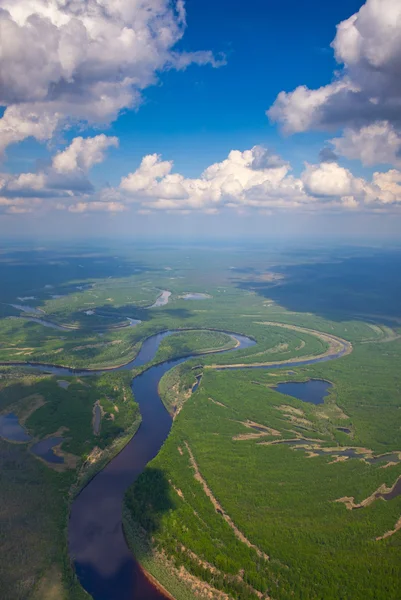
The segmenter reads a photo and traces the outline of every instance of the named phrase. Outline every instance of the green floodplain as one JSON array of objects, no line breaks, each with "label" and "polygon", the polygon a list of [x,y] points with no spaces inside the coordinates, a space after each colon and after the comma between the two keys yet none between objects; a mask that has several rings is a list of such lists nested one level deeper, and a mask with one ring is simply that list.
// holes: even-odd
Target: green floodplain
[{"label": "green floodplain", "polygon": [[[124,532],[140,563],[178,600],[212,599],[399,600],[401,582],[401,495],[390,495],[401,474],[401,252],[396,249],[297,247],[287,249],[251,244],[242,247],[97,246],[79,248],[53,247],[38,249],[17,247],[0,253],[0,363],[40,362],[93,370],[130,363],[148,336],[169,329],[184,329],[163,340],[152,364],[182,356],[203,354],[165,373],[158,390],[174,421],[170,436],[157,456],[126,494],[124,509]],[[140,425],[140,413],[129,384],[142,369],[63,378],[29,370],[22,365],[0,367],[0,419],[12,412],[31,439],[20,444],[0,436],[0,587],[3,600],[79,600],[89,597],[76,580],[67,552],[66,533],[69,505],[81,487],[127,443]],[[326,380],[333,384],[323,403],[315,405],[280,393],[273,388],[280,381]],[[37,441],[59,436],[64,440],[53,450],[64,462],[50,463],[35,456],[31,449]],[[294,367],[301,358],[329,355],[337,350],[336,339],[348,341],[349,351],[339,359]],[[209,353],[234,347],[234,339],[214,329],[245,334],[256,340],[255,346],[232,353]],[[284,369],[216,369],[222,366],[271,364],[284,361]],[[151,308],[164,289],[172,292],[167,304]],[[186,293],[207,293],[203,300],[184,300]],[[201,384],[192,394],[197,375]]]}]

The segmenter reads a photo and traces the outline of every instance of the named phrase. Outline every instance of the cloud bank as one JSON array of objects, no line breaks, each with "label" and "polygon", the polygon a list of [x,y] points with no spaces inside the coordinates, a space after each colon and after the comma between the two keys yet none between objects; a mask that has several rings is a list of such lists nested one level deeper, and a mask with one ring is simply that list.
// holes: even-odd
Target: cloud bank
[{"label": "cloud bank", "polygon": [[228,209],[240,212],[246,210],[269,211],[370,210],[394,209],[401,206],[401,171],[393,169],[383,173],[375,172],[370,180],[356,176],[333,160],[312,164],[307,163],[299,177],[292,175],[290,163],[259,145],[245,151],[233,150],[225,160],[210,165],[196,178],[188,178],[174,171],[173,161],[167,161],[157,154],[148,155],[143,158],[138,168],[122,178],[118,186],[95,191],[88,178],[89,168],[104,159],[107,148],[118,146],[118,139],[102,135],[91,138],[76,137],[67,148],[55,155],[49,168],[37,173],[25,173],[17,176],[0,175],[1,212],[30,211],[45,207],[79,213],[98,211],[113,212],[132,210],[139,212],[165,211],[183,213],[199,211],[212,214]]}]

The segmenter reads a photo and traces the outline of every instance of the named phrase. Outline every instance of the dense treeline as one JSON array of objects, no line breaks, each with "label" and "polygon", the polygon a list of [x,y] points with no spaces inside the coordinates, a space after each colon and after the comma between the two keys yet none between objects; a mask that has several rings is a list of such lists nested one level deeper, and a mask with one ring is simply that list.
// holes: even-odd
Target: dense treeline
[{"label": "dense treeline", "polygon": [[[291,373],[261,371],[205,372],[199,390],[190,398],[177,419],[170,437],[160,453],[128,493],[126,504],[132,516],[148,533],[158,551],[196,576],[235,598],[253,597],[251,588],[278,600],[321,598],[332,600],[398,600],[400,575],[400,533],[381,541],[375,539],[393,529],[401,513],[401,496],[388,502],[379,500],[360,510],[352,511],[333,501],[346,495],[360,502],[384,483],[390,488],[401,473],[401,463],[382,469],[383,464],[371,465],[358,458],[334,463],[331,455],[309,457],[305,451],[282,445],[262,445],[258,442],[278,440],[277,436],[236,439],[251,431],[242,424],[249,421],[280,431],[281,438],[293,439],[296,433],[321,440],[322,446],[332,447],[339,444],[370,449],[377,455],[401,449],[399,434],[400,427],[401,381],[398,367],[401,356],[401,341],[395,340],[386,344],[363,344],[355,347],[352,354],[336,361],[308,366]],[[268,386],[280,380],[302,380],[311,377],[328,379],[335,384],[324,405],[315,406],[278,393]],[[241,542],[195,478],[186,442],[192,451],[201,474],[214,496],[241,532],[258,548],[270,556],[270,561],[262,560],[252,548]],[[181,365],[166,376],[160,391],[168,396],[169,386],[177,384],[177,376],[191,377],[190,365]],[[306,422],[306,432],[282,410],[283,406],[294,407]],[[158,572],[157,555],[145,559],[148,569]],[[338,431],[339,426],[349,426],[351,435]]]}]

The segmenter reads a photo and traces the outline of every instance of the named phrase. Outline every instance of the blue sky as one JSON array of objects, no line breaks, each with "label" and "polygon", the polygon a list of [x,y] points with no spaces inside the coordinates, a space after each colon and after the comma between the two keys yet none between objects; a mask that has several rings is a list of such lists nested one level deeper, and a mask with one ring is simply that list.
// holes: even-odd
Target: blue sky
[{"label": "blue sky", "polygon": [[[368,237],[378,229],[385,235],[394,229],[394,219],[399,219],[399,152],[401,148],[400,122],[390,114],[385,100],[376,99],[375,82],[364,85],[366,58],[388,74],[387,63],[401,63],[396,22],[401,16],[397,0],[342,0],[330,2],[283,0],[278,3],[264,0],[233,1],[189,0],[185,3],[186,23],[184,36],[175,31],[178,22],[177,11],[166,16],[167,0],[145,0],[149,6],[160,14],[178,42],[164,47],[155,63],[137,65],[134,51],[128,58],[122,52],[109,66],[107,43],[96,67],[71,57],[74,45],[61,56],[60,50],[46,53],[45,61],[54,62],[37,93],[25,90],[16,73],[41,67],[41,48],[34,47],[29,57],[20,52],[5,58],[1,66],[6,75],[0,86],[11,91],[0,94],[3,116],[0,127],[9,136],[8,114],[16,109],[19,121],[5,146],[2,168],[4,197],[0,231],[12,227],[16,234],[27,231],[27,222],[44,220],[79,232],[78,221],[88,212],[103,230],[112,216],[113,230],[129,219],[139,223],[145,214],[149,229],[160,229],[166,214],[175,216],[166,219],[177,232],[192,219],[197,222],[202,212],[214,213],[218,231],[224,223],[237,235],[245,212],[252,226],[243,225],[246,233],[264,218],[267,230],[273,223],[289,219],[338,224],[337,210],[349,224],[357,220]],[[132,108],[118,97],[118,108],[100,119],[93,114],[87,96],[79,97],[82,76],[90,78],[99,71],[100,84],[113,80],[113,70],[140,78],[141,100]],[[225,184],[215,179],[206,193],[198,179],[206,167],[223,162],[232,150],[249,151],[258,145],[289,163],[285,174],[278,176],[277,164],[264,166],[265,177],[257,176],[257,189],[249,183],[256,163],[253,156],[240,158],[247,163],[238,174],[231,168],[224,173]],[[66,150],[76,137],[95,138],[102,134],[119,142],[101,142],[101,158],[84,159],[85,148],[80,148],[78,160],[74,144],[74,164],[57,171],[52,164],[54,156]],[[137,171],[143,156],[161,154],[160,161],[174,161],[173,168],[162,167],[163,177],[146,173],[147,187],[138,187],[138,175],[124,186],[121,181]],[[9,12],[9,20],[27,39],[27,0],[0,0],[0,6]],[[40,124],[58,114],[49,132],[26,136],[26,111],[32,111]],[[86,14],[51,14],[52,26],[60,33],[67,20],[79,19],[86,28]],[[172,204],[172,191],[164,192],[171,173],[179,173],[183,181]],[[359,17],[342,39],[336,36],[336,26],[353,15]],[[391,26],[388,56],[380,57],[381,33]],[[137,34],[136,15],[127,7],[123,24]],[[333,160],[321,163],[320,150],[326,145],[335,151]],[[37,175],[32,188],[16,179],[22,172]],[[185,71],[170,64],[183,54],[190,57]],[[41,0],[34,0],[34,10],[44,20],[48,18]],[[55,89],[72,88],[73,102],[62,91],[54,103]],[[101,25],[112,30],[120,20],[119,14]],[[202,196],[186,199],[194,185],[202,188]],[[327,98],[315,108],[320,88],[327,89]],[[307,94],[300,103],[294,90],[303,85]],[[356,31],[361,40],[356,53],[350,45]],[[298,219],[305,206],[316,216]],[[72,59],[75,63],[66,79],[65,71]],[[373,180],[375,171],[391,174]],[[396,89],[393,100],[401,103],[401,93]],[[377,214],[381,215],[379,228],[366,225],[378,221]],[[111,199],[109,214],[100,214]],[[284,103],[276,99],[281,92],[286,92]],[[223,54],[227,64],[215,66]],[[316,229],[310,225],[303,225],[304,233]],[[330,44],[335,39],[337,62]],[[113,101],[125,88],[112,92]],[[339,90],[330,88],[332,82],[339,82]],[[218,200],[211,194],[219,185]],[[149,26],[140,21],[141,33]],[[318,206],[325,212],[316,218]],[[352,218],[346,216],[348,208],[353,210]],[[265,112],[273,106],[269,119]],[[373,101],[375,113],[369,114]]]}]

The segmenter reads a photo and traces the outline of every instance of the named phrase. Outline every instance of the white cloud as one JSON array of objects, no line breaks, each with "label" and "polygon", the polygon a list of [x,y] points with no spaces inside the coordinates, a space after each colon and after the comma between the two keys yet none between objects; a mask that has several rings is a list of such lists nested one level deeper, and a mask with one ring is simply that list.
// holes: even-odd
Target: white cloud
[{"label": "white cloud", "polygon": [[329,163],[325,162],[318,165],[307,165],[305,170],[302,175],[302,180],[308,193],[314,196],[319,197],[333,196],[336,197],[346,196],[352,194],[357,186],[356,183],[357,180],[350,171],[340,166],[334,162]]},{"label": "white cloud", "polygon": [[109,137],[103,134],[90,138],[75,137],[68,148],[60,152],[54,157],[52,165],[55,170],[60,173],[70,173],[78,170],[86,172],[94,165],[104,161],[106,149],[112,146],[118,147],[118,138],[114,137]]},{"label": "white cloud", "polygon": [[378,202],[386,205],[389,204],[397,204],[401,205],[401,172],[397,170],[393,169],[385,173],[378,172],[374,173],[372,182],[373,184],[373,190],[371,196],[367,201],[374,202]]},{"label": "white cloud", "polygon": [[381,121],[361,128],[357,130],[346,128],[341,138],[333,138],[330,142],[334,145],[336,152],[350,159],[360,159],[363,165],[368,166],[379,164],[386,164],[401,165],[401,134],[396,131],[392,125],[385,121]]},{"label": "white cloud", "polygon": [[136,170],[122,179],[118,188],[108,187],[95,191],[86,177],[85,170],[102,158],[106,147],[117,142],[111,138],[75,138],[67,149],[55,157],[64,156],[61,162],[64,172],[57,172],[53,166],[40,173],[25,173],[18,176],[0,175],[0,195],[3,200],[1,212],[30,212],[34,210],[66,210],[72,213],[103,212],[117,213],[133,208],[142,215],[154,211],[174,212],[181,214],[197,211],[212,215],[224,209],[235,210],[239,215],[253,209],[265,215],[275,211],[366,210],[401,206],[401,172],[394,169],[384,173],[375,172],[371,181],[355,176],[347,169],[333,161],[307,165],[299,177],[292,176],[290,165],[279,157],[258,146],[244,151],[232,150],[225,160],[213,164],[206,168],[198,178],[188,178],[181,174],[173,172],[173,162],[164,160],[157,154],[145,156]]},{"label": "white cloud", "polygon": [[104,124],[114,120],[122,109],[139,106],[142,90],[155,82],[159,71],[168,68],[184,69],[191,63],[218,66],[224,62],[215,59],[210,51],[180,53],[172,50],[182,36],[185,28],[185,12],[182,0],[174,4],[166,0],[0,0],[0,106],[7,107],[0,124],[0,150],[31,135],[40,141],[50,139],[58,126],[70,120],[87,122],[93,124]]},{"label": "white cloud", "polygon": [[345,127],[344,137],[333,140],[337,151],[347,157],[360,159],[364,164],[389,163],[396,165],[400,164],[401,114],[401,2],[394,0],[367,0],[358,12],[337,26],[337,33],[332,44],[337,62],[344,67],[335,76],[334,81],[318,89],[310,89],[302,85],[291,92],[281,92],[267,114],[272,121],[280,123],[284,131],[289,134],[314,129],[326,130]]},{"label": "white cloud", "polygon": [[301,202],[305,199],[300,182],[288,175],[289,165],[275,155],[269,153],[263,148],[257,146],[243,152],[232,150],[224,161],[211,165],[197,178],[186,178],[180,174],[171,173],[174,164],[170,161],[162,161],[159,155],[151,155],[144,157],[139,168],[121,180],[120,190],[125,193],[128,202],[135,202],[158,210],[184,210],[188,209],[209,210],[226,205],[237,206],[245,205],[264,206]]},{"label": "white cloud", "polygon": [[69,212],[77,213],[96,212],[109,212],[114,213],[121,212],[128,209],[124,204],[116,202],[107,202],[91,201],[89,202],[80,202],[73,204],[68,207]]},{"label": "white cloud", "polygon": [[24,196],[29,197],[42,197],[55,198],[76,196],[84,193],[93,192],[93,187],[87,177],[90,168],[104,160],[106,151],[111,146],[118,147],[118,137],[108,137],[102,134],[98,136],[85,138],[80,137],[74,138],[69,146],[54,157],[51,166],[38,173],[22,173],[18,175],[0,174],[0,192],[3,196],[14,197]]},{"label": "white cloud", "polygon": [[324,128],[347,125],[357,128],[381,120],[401,124],[401,3],[393,0],[367,0],[358,12],[338,25],[336,36],[332,44],[337,62],[345,66],[334,82],[315,90],[302,86],[289,93],[281,92],[268,113],[272,120],[280,122],[288,134],[313,128]]},{"label": "white cloud", "polygon": [[235,150],[230,152],[226,160],[211,165],[197,178],[186,178],[178,173],[173,173],[173,162],[164,161],[157,154],[144,157],[138,169],[121,180],[120,188],[108,190],[104,200],[138,204],[140,212],[152,210],[173,211],[200,211],[212,214],[224,208],[230,208],[240,212],[247,207],[263,211],[275,209],[286,210],[366,209],[374,205],[382,206],[392,203],[401,203],[399,172],[394,170],[386,173],[375,173],[371,182],[357,176],[334,161],[312,165],[307,163],[299,179],[290,174],[290,165],[277,156],[257,146],[243,152]]}]

